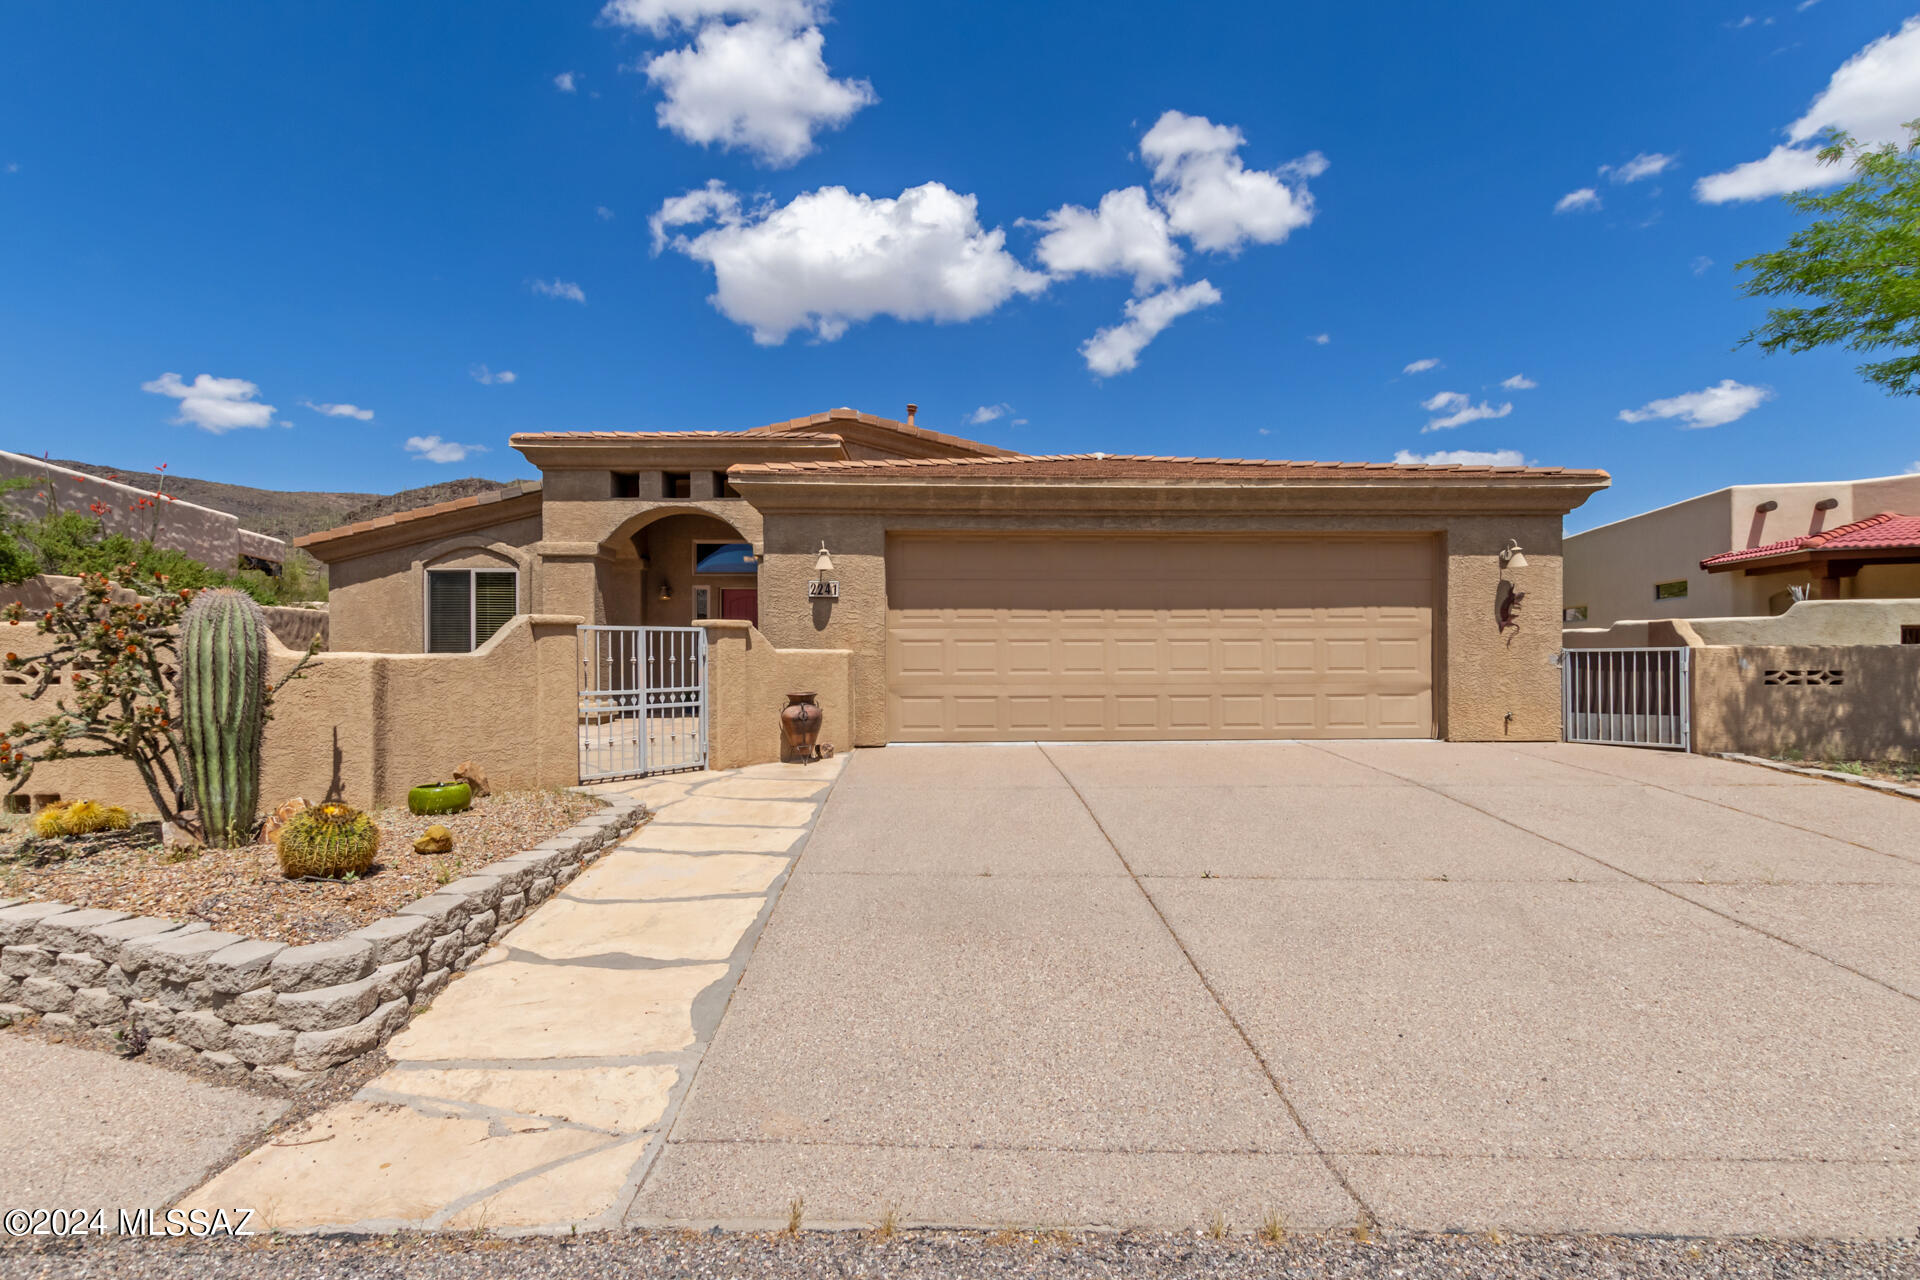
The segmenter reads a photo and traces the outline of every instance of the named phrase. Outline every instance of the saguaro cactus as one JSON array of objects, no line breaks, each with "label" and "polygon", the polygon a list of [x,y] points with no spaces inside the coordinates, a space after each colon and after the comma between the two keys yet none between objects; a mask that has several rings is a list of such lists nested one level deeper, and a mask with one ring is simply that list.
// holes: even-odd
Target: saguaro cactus
[{"label": "saguaro cactus", "polygon": [[263,614],[247,593],[219,588],[199,593],[185,611],[181,628],[180,653],[184,744],[192,795],[207,843],[226,848],[249,841],[256,826],[259,799],[261,743],[269,692],[266,681],[266,628]]}]

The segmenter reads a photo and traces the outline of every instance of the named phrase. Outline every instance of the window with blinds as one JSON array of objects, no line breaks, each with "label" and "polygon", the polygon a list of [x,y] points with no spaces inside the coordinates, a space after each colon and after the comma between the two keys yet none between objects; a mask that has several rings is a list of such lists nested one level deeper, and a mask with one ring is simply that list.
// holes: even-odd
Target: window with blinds
[{"label": "window with blinds", "polygon": [[517,611],[517,571],[456,569],[427,571],[427,653],[467,653],[482,645],[510,621]]}]

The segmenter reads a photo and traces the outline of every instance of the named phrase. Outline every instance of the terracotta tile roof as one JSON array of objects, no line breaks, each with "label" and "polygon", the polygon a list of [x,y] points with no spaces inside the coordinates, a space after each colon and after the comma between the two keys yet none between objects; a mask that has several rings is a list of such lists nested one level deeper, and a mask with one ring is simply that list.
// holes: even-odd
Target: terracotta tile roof
[{"label": "terracotta tile roof", "polygon": [[1854,550],[1920,549],[1920,516],[1879,513],[1817,534],[1801,536],[1717,554],[1701,560],[1701,568],[1710,569],[1721,566],[1805,552],[1830,552]]},{"label": "terracotta tile roof", "polygon": [[509,443],[526,442],[600,441],[611,442],[733,441],[747,445],[770,436],[831,440],[842,438],[833,430],[836,424],[855,423],[957,448],[998,455],[1007,452],[994,446],[842,407],[812,415],[740,430],[612,431],[554,431],[515,433]]},{"label": "terracotta tile roof", "polygon": [[513,433],[511,441],[573,441],[577,440],[620,441],[673,441],[677,440],[722,441],[730,440],[743,442],[749,439],[749,433],[743,431],[715,430],[635,431],[585,430],[581,431],[553,431]]},{"label": "terracotta tile roof", "polygon": [[1173,457],[1094,453],[1070,455],[1011,455],[990,457],[765,463],[738,465],[732,474],[748,478],[758,475],[858,475],[897,476],[907,479],[961,478],[1095,480],[1266,479],[1284,478],[1443,477],[1476,480],[1489,478],[1559,476],[1605,479],[1605,471],[1544,467],[1441,465]]},{"label": "terracotta tile roof", "polygon": [[541,492],[541,481],[519,481],[498,490],[389,514],[348,525],[298,536],[293,540],[294,546],[309,547],[364,533],[445,515],[454,512],[498,503]]}]

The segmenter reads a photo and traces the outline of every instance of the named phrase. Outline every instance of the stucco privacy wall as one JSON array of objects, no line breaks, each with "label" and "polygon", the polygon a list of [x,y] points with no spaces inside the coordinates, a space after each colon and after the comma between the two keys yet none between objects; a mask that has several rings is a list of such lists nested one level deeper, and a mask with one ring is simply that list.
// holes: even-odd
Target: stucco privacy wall
[{"label": "stucco privacy wall", "polygon": [[1692,650],[1692,740],[1696,751],[1777,755],[1796,750],[1819,758],[1920,760],[1920,645],[1852,645],[1848,646],[1715,646]]},{"label": "stucco privacy wall", "polygon": [[[320,636],[323,649],[327,643],[329,610],[324,603],[313,607],[263,606],[262,612],[269,630],[290,648],[304,652],[316,636]],[[29,612],[38,614],[56,601],[76,599],[80,596],[82,579],[71,576],[42,574],[20,583],[0,585],[0,610],[16,602]],[[131,592],[120,592],[121,598],[131,598]]]},{"label": "stucco privacy wall", "polygon": [[721,770],[780,760],[785,747],[779,718],[789,693],[814,692],[825,717],[818,741],[838,747],[853,746],[851,653],[837,649],[778,649],[756,628],[744,622],[720,620],[700,624],[708,635],[709,767]]},{"label": "stucco privacy wall", "polygon": [[[129,506],[152,496],[159,482],[144,488],[111,481],[7,451],[0,451],[0,479],[25,478],[35,481],[29,488],[11,493],[5,499],[12,508],[30,516],[45,514],[49,507],[42,493],[50,493],[55,511],[85,514],[99,519],[105,531],[145,540],[151,531],[156,545],[176,550],[219,569],[233,568],[242,554],[278,563],[285,560],[288,547],[281,540],[240,528],[237,516],[183,501],[163,499],[157,515],[152,509],[128,510]],[[105,509],[97,513],[90,509],[96,502]]]},{"label": "stucco privacy wall", "polygon": [[[479,762],[496,788],[562,787],[578,782],[576,618],[522,614],[472,655],[328,653],[277,695],[263,748],[262,803],[275,804],[295,794],[316,801],[331,796],[368,809],[404,804],[409,786],[446,778],[464,760]],[[131,766],[111,758],[53,761],[37,767],[25,794],[97,798],[150,812],[151,802]],[[26,685],[0,684],[0,725],[45,715],[56,689],[36,703],[25,700]],[[27,657],[48,650],[49,640],[24,622],[5,637],[8,649]],[[269,668],[277,681],[301,656],[269,636]]]},{"label": "stucco privacy wall", "polygon": [[1619,622],[1608,628],[1566,630],[1563,641],[1568,648],[1748,645],[1898,645],[1903,626],[1920,626],[1920,598],[1878,600],[1808,601],[1797,602],[1783,614],[1771,616],[1699,618],[1669,623],[1640,620]]},{"label": "stucco privacy wall", "polygon": [[[886,673],[886,539],[889,532],[1112,533],[1116,535],[1393,533],[1436,537],[1444,559],[1441,620],[1436,627],[1435,700],[1442,736],[1456,740],[1550,740],[1559,737],[1559,677],[1552,660],[1560,647],[1560,518],[1556,515],[1412,517],[1300,517],[1218,514],[1112,514],[1019,522],[1000,515],[901,515],[774,511],[766,513],[766,545],[760,568],[760,630],[782,650],[830,647],[849,651],[855,744],[868,746],[888,741]],[[1501,633],[1494,618],[1501,569],[1496,555],[1510,538],[1524,545],[1529,566],[1508,575],[1525,594],[1516,629]],[[808,599],[821,540],[830,548],[839,599]]]}]

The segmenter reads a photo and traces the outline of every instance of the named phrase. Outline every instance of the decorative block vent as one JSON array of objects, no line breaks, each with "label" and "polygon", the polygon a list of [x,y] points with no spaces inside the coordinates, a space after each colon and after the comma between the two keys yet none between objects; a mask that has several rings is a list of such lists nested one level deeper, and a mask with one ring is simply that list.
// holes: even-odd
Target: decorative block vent
[{"label": "decorative block vent", "polygon": [[1771,686],[1839,686],[1844,684],[1844,671],[1840,669],[1787,669],[1777,670],[1769,669],[1764,672],[1764,684]]}]

